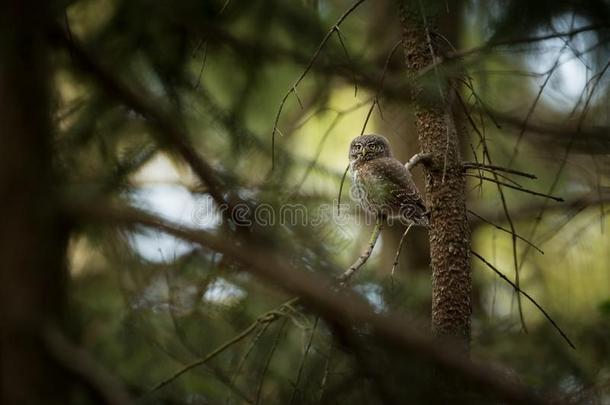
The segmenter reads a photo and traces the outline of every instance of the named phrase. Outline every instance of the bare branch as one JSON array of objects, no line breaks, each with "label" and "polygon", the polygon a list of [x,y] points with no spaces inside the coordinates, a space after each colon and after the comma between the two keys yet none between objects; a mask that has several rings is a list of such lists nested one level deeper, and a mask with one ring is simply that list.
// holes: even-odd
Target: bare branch
[{"label": "bare branch", "polygon": [[[322,136],[313,157],[309,163],[301,179],[294,188],[293,194],[297,194],[300,189],[318,161],[320,155],[323,150],[324,145],[329,136],[337,125],[350,113],[357,110],[369,102],[367,100],[357,103],[350,107],[339,111],[331,110],[336,112],[336,115]],[[340,186],[342,188],[346,173],[349,168],[348,165]],[[340,204],[341,195],[338,199],[338,204]],[[315,116],[320,110],[311,115]],[[303,121],[306,122],[311,116]]]},{"label": "bare branch", "polygon": [[[337,35],[337,37],[344,52],[346,57],[346,59],[349,65],[353,65],[350,57],[342,35],[340,30],[338,26],[335,26],[335,30]],[[354,97],[357,97],[358,90],[358,86],[353,69],[353,66],[351,66],[352,80],[354,83]]]},{"label": "bare branch", "polygon": [[392,48],[386,59],[375,95],[366,117],[361,131],[361,135],[363,135],[366,129],[369,120],[376,104],[379,109],[380,115],[382,114],[379,100],[383,87],[384,80],[390,63],[394,55],[399,48],[402,43],[402,38]]},{"label": "bare branch", "polygon": [[266,322],[253,336],[248,346],[236,367],[234,371],[231,379],[231,383],[235,383],[241,371],[254,348],[260,338],[266,331],[271,324],[271,322]]},{"label": "bare branch", "polygon": [[232,0],[225,0],[224,4],[223,5],[220,10],[219,9],[218,15],[222,14],[229,5],[231,1]]},{"label": "bare branch", "polygon": [[482,188],[483,181],[484,180],[480,178],[485,175],[484,174],[483,172],[487,172],[491,173],[494,177],[496,179],[500,178],[507,181],[517,187],[522,188],[524,187],[521,184],[510,177],[506,175],[492,169],[481,167],[479,167],[475,169],[477,170],[480,181],[478,182],[478,186]]},{"label": "bare branch", "polygon": [[267,372],[268,369],[283,332],[288,320],[286,317],[282,323],[279,328],[276,335],[273,343],[266,360],[262,371],[259,383],[257,388],[256,395],[255,404],[258,405],[260,401],[262,389]]},{"label": "bare branch", "polygon": [[546,77],[539,89],[534,100],[531,105],[528,111],[519,134],[511,155],[509,159],[508,166],[510,167],[518,154],[520,144],[525,134],[527,128],[527,124],[532,116],[537,105],[544,91],[552,76],[556,70],[559,65],[562,56],[564,51],[568,48],[568,43],[565,43],[564,45],[558,53],[553,65],[546,74]]},{"label": "bare branch", "polygon": [[[549,193],[553,193],[558,184],[560,177],[566,165],[576,138],[580,134],[589,109],[589,105],[602,78],[610,67],[610,60],[595,76],[595,81],[584,104],[583,110],[579,118],[576,130],[575,132],[571,134],[570,139],[567,145],[561,162],[554,177],[553,181],[549,189]],[[541,222],[543,214],[547,207],[546,200],[539,212],[531,232],[531,237],[534,236]],[[529,251],[526,246],[526,250],[523,252],[522,259],[522,264]]]},{"label": "bare branch", "polygon": [[337,214],[340,215],[340,205],[343,187],[346,177],[350,167],[350,165],[348,164],[345,170],[341,179],[338,197],[337,202]]},{"label": "bare branch", "polygon": [[208,49],[208,43],[209,42],[205,41],[203,47],[204,45],[202,60],[200,69],[197,80],[193,88],[196,90],[199,88],[206,63],[207,59]]},{"label": "bare branch", "polygon": [[330,374],[331,364],[332,357],[334,349],[334,340],[331,340],[329,350],[326,356],[326,360],[325,361],[323,374],[320,386],[318,401],[321,404],[325,403],[323,401],[325,394],[326,387],[328,382],[328,378]]},{"label": "bare branch", "polygon": [[493,165],[489,165],[481,163],[475,162],[464,162],[463,165],[464,169],[486,169],[490,171],[497,171],[504,172],[524,177],[532,179],[537,179],[536,175],[521,171],[516,170],[509,168]]},{"label": "bare branch", "polygon": [[320,53],[334,32],[338,32],[339,27],[343,22],[359,5],[366,0],[356,0],[347,11],[343,13],[337,21],[327,32],[318,46],[302,74],[297,79],[291,88],[286,92],[281,101],[275,119],[272,132],[272,170],[275,165],[275,135],[278,130],[278,124],[284,106],[291,93],[295,93],[297,87],[309,72],[317,59]]},{"label": "bare branch", "polygon": [[[610,203],[610,195],[607,193],[600,198],[594,193],[589,193],[578,196],[574,196],[567,199],[563,204],[550,206],[547,210],[551,210],[563,212],[567,211],[573,214],[580,212],[588,207],[597,206]],[[526,204],[519,207],[512,214],[513,220],[529,220],[537,218],[543,205],[548,201],[546,200],[536,203]],[[478,206],[475,211],[482,213],[482,216],[491,221],[501,221],[505,219],[503,211],[499,212],[486,206]]]},{"label": "bare branch", "polygon": [[544,253],[541,249],[531,242],[518,234],[514,234],[512,231],[494,223],[492,221],[488,220],[471,210],[468,210],[468,212],[482,221],[493,226],[498,229],[511,235],[513,235],[513,234],[519,239],[531,246],[542,254],[544,254]]},{"label": "bare branch", "polygon": [[554,196],[547,194],[538,192],[524,188],[518,187],[489,177],[472,174],[465,173],[464,175],[470,177],[479,178],[483,180],[489,181],[503,186],[513,189],[526,193],[554,200],[558,202],[563,202],[564,200],[563,198]]},{"label": "bare branch", "polygon": [[315,317],[315,319],[308,341],[304,352],[302,356],[301,360],[294,385],[290,400],[289,399],[289,404],[292,404],[295,398],[298,391],[298,387],[304,367],[306,359],[310,351],[313,340],[319,321],[319,317]]},{"label": "bare branch", "polygon": [[[515,283],[518,288],[520,284],[520,276],[519,272],[520,268],[518,260],[517,249],[517,236],[516,228],[509,210],[507,201],[501,184],[498,180],[498,172],[492,171],[493,178],[496,182],[502,205],[504,215],[510,227],[512,250],[513,263],[515,274]],[[485,136],[479,129],[472,117],[465,104],[458,93],[458,98],[465,111],[468,121],[479,137],[483,150],[483,164],[486,158],[489,164],[493,164],[492,158],[488,148]],[[522,308],[521,296],[517,293],[517,298],[519,317],[523,331],[527,332],[527,327]],[[467,85],[479,104],[483,106],[484,110],[488,111],[477,94],[471,82],[468,82]],[[479,177],[480,181],[485,177],[481,174]],[[481,122],[484,122],[481,113]]]},{"label": "bare branch", "polygon": [[479,254],[472,250],[471,249],[471,253],[484,263],[485,265],[491,269],[501,278],[513,287],[517,292],[525,297],[538,308],[545,317],[559,333],[570,346],[572,349],[576,349],[574,345],[571,341],[563,331],[553,319],[541,305],[527,293],[522,290],[494,266],[483,257]]},{"label": "bare branch", "polygon": [[193,362],[182,368],[169,377],[155,385],[149,392],[154,392],[169,384],[188,371],[206,363],[219,355],[230,347],[239,342],[251,334],[259,326],[260,320],[255,321],[240,333],[214,350],[204,357]]},{"label": "bare branch", "polygon": [[402,246],[407,235],[413,224],[411,222],[407,227],[407,228],[401,237],[398,247],[396,251],[395,257],[392,268],[391,273],[391,277],[393,277],[397,266],[399,261],[399,258]]},{"label": "bare branch", "polygon": [[463,58],[472,55],[485,52],[493,49],[505,46],[510,46],[527,44],[544,41],[549,39],[567,37],[571,37],[580,33],[598,30],[610,27],[609,23],[601,23],[581,27],[565,32],[557,32],[550,34],[540,36],[516,38],[487,43],[480,46],[474,47],[468,49],[451,52],[445,56],[436,60],[433,64],[427,66],[421,73],[425,73],[437,67],[443,63]]},{"label": "bare branch", "polygon": [[[266,312],[261,315],[253,322],[241,332],[202,358],[195,361],[185,366],[176,372],[171,376],[160,382],[149,391],[154,392],[163,387],[169,384],[188,371],[192,369],[208,362],[232,346],[244,339],[262,325],[260,331],[255,336],[255,340],[268,328],[270,324],[288,313],[284,309],[288,309],[300,299],[297,298],[291,298],[273,309]],[[234,377],[231,381],[233,383]]]},{"label": "bare branch", "polygon": [[357,271],[367,262],[376,244],[382,228],[381,220],[378,220],[374,228],[367,247],[364,251],[350,267],[342,274],[337,278],[341,285],[345,285],[353,275]]}]

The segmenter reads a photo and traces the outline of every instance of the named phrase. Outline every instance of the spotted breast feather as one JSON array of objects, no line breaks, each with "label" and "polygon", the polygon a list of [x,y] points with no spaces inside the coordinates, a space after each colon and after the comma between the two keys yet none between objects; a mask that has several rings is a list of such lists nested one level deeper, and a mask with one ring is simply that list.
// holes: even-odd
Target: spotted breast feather
[{"label": "spotted breast feather", "polygon": [[408,170],[396,159],[390,157],[376,159],[353,171],[354,177],[361,189],[357,195],[364,209],[375,215],[380,215],[387,219],[396,219],[417,225],[426,226],[428,222],[426,206]]}]

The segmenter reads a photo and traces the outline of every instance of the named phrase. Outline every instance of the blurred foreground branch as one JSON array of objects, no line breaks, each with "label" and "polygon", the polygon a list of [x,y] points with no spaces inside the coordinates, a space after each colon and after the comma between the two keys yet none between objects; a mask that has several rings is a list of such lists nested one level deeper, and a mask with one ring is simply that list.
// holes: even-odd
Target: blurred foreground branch
[{"label": "blurred foreground branch", "polygon": [[76,346],[69,342],[57,327],[50,327],[45,330],[44,339],[49,353],[64,369],[73,374],[80,380],[104,403],[118,405],[129,405],[134,403],[120,381],[107,370],[100,365],[91,357],[87,351]]},{"label": "blurred foreground branch", "polygon": [[56,37],[62,46],[66,48],[77,61],[77,65],[83,73],[91,76],[105,92],[122,102],[147,119],[154,128],[158,129],[161,135],[160,141],[161,145],[169,144],[170,148],[178,152],[194,172],[207,187],[210,194],[219,206],[231,202],[225,200],[223,188],[214,169],[199,155],[190,142],[188,135],[182,125],[175,120],[173,116],[165,111],[155,102],[153,97],[142,87],[136,87],[125,83],[103,64],[73,37],[58,33]]},{"label": "blurred foreground branch", "polygon": [[492,391],[507,400],[518,403],[537,404],[548,403],[543,398],[535,394],[525,386],[509,379],[483,364],[469,360],[455,349],[456,344],[447,339],[442,339],[442,343],[416,330],[402,318],[392,313],[380,315],[360,296],[352,291],[344,289],[335,290],[332,280],[314,273],[298,271],[288,265],[289,261],[259,247],[253,248],[246,244],[239,245],[233,240],[204,231],[179,226],[138,209],[97,204],[71,204],[66,206],[67,212],[80,221],[131,227],[139,225],[154,228],[174,236],[203,246],[233,258],[244,265],[243,269],[268,281],[280,286],[286,291],[301,298],[303,303],[329,322],[342,325],[348,330],[354,327],[366,327],[373,335],[390,342],[398,348],[424,356],[443,368],[457,372],[478,386]]}]

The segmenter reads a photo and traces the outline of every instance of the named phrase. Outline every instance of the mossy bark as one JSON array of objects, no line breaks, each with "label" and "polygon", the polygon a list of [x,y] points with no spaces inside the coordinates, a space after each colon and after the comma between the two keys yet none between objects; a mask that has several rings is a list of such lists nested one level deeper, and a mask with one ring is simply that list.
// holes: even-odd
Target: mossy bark
[{"label": "mossy bark", "polygon": [[[428,2],[399,0],[399,8],[402,26],[406,67],[408,74],[413,80],[412,102],[414,107],[417,131],[422,152],[431,154],[431,162],[425,167],[426,183],[426,198],[430,214],[429,234],[432,277],[432,331],[436,336],[457,339],[464,351],[468,352],[470,336],[471,302],[470,233],[467,218],[465,184],[462,174],[459,139],[463,121],[457,109],[455,78],[449,77],[434,69],[422,76],[418,74],[441,57],[441,40],[434,28],[442,9],[435,10],[435,5]],[[460,18],[454,11],[453,19]]]}]

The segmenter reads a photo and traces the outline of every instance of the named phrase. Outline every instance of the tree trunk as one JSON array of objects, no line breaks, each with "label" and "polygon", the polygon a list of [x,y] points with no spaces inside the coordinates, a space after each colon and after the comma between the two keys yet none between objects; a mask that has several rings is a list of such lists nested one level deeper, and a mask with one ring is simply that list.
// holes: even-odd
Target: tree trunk
[{"label": "tree trunk", "polygon": [[[433,31],[442,5],[418,0],[399,0],[406,65],[414,86],[413,97],[417,130],[422,151],[431,155],[431,161],[425,169],[426,179],[426,198],[430,213],[429,233],[432,277],[432,328],[434,335],[442,337],[447,336],[458,340],[464,352],[468,352],[470,333],[471,299],[470,236],[466,207],[465,182],[462,174],[458,131],[462,130],[462,120],[456,107],[456,87],[451,79],[433,69],[422,78],[416,78],[417,73],[440,57],[438,36]],[[461,18],[454,8],[452,19]]]},{"label": "tree trunk", "polygon": [[51,158],[51,132],[49,108],[49,67],[45,42],[45,32],[52,20],[50,8],[47,1],[13,0],[0,4],[0,120],[2,141],[0,147],[0,193],[3,202],[0,221],[1,298],[0,403],[7,404],[67,403],[67,388],[61,372],[47,354],[43,337],[44,328],[51,323],[57,323],[63,311],[65,271],[64,258],[67,236],[66,228],[61,225],[53,192],[56,187]]}]

